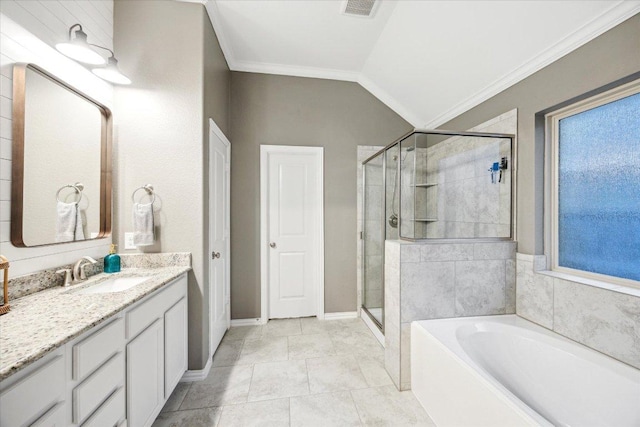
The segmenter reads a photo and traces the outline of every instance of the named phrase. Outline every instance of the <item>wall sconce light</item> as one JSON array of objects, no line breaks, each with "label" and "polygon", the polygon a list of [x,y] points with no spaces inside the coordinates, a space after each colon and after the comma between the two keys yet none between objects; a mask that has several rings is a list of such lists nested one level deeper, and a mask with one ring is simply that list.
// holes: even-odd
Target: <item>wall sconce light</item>
[{"label": "wall sconce light", "polygon": [[[105,80],[115,84],[127,85],[131,83],[130,79],[120,72],[117,66],[118,62],[114,55],[114,52],[110,49],[87,42],[87,34],[83,32],[81,24],[75,24],[69,28],[69,42],[55,44],[56,49],[66,56],[79,62],[90,65],[105,65],[102,67],[92,67],[92,72],[99,77]],[[92,48],[102,49],[108,51],[111,55],[107,60]]]}]

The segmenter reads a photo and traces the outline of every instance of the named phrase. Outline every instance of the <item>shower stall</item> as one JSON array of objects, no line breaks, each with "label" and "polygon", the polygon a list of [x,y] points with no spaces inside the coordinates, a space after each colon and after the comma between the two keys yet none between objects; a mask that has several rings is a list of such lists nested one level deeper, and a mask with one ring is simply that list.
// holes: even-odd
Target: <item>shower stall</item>
[{"label": "shower stall", "polygon": [[450,242],[457,239],[509,240],[513,238],[513,206],[514,194],[513,158],[512,154],[514,139],[513,135],[491,133],[414,130],[363,161],[363,218],[361,234],[362,252],[362,309],[384,334],[384,256],[385,240],[406,240],[411,242],[426,240]]}]

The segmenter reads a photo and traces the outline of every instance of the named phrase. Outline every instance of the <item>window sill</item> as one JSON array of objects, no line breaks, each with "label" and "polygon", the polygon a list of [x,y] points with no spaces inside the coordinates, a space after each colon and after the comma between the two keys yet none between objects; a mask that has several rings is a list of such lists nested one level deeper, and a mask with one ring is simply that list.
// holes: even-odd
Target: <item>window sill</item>
[{"label": "window sill", "polygon": [[540,270],[535,272],[535,273],[573,282],[599,288],[624,294],[636,297],[640,297],[640,289],[629,286],[620,285],[598,280],[591,279],[575,275],[549,270]]}]

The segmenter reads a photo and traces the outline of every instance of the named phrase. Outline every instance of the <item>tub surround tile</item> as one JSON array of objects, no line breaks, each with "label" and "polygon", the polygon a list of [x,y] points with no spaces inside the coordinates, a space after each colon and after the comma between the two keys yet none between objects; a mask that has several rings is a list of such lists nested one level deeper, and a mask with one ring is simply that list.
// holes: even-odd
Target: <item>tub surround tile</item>
[{"label": "tub surround tile", "polygon": [[414,245],[400,245],[401,254],[400,257],[402,263],[409,262],[420,262],[421,258],[421,247]]},{"label": "tub surround tile", "polygon": [[539,255],[518,254],[516,256],[517,284],[516,303],[516,314],[578,342],[640,369],[640,302],[640,298],[632,294],[615,291],[619,286],[599,287],[568,280],[568,275],[545,272],[547,257]]},{"label": "tub surround tile", "polygon": [[291,421],[291,427],[312,426],[342,426],[346,427],[351,426],[361,426],[360,418],[351,394],[348,392],[338,392],[299,397],[293,397],[290,399]]},{"label": "tub surround tile", "polygon": [[305,395],[309,395],[309,377],[307,371],[307,366],[304,360],[290,360],[292,361],[261,363],[257,363],[253,368],[253,376],[250,386],[248,400],[252,401],[267,400],[288,397]]},{"label": "tub surround tile", "polygon": [[421,252],[421,261],[425,262],[442,261],[455,261],[470,260],[474,259],[474,249],[473,245],[467,244],[427,244],[423,245],[419,245]]},{"label": "tub surround tile", "polygon": [[223,409],[217,427],[278,427],[289,426],[290,416],[289,398],[279,399],[226,406]]},{"label": "tub surround tile", "polygon": [[190,267],[166,267],[154,269],[125,269],[117,275],[126,276],[149,276],[150,279],[125,291],[115,293],[93,294],[81,295],[77,291],[112,276],[104,273],[99,274],[80,284],[67,287],[56,287],[45,290],[11,301],[11,312],[0,317],[0,381],[94,327],[190,270]]},{"label": "tub surround tile", "polygon": [[505,260],[483,260],[481,261],[463,261],[456,263],[455,282],[455,313],[456,317],[499,314],[505,314]]},{"label": "tub surround tile", "polygon": [[554,331],[640,369],[640,298],[555,278],[554,283]]},{"label": "tub surround tile", "polygon": [[515,259],[516,242],[504,242],[502,243],[476,243],[473,245],[474,253],[473,258],[476,260],[496,260]]},{"label": "tub surround tile", "polygon": [[515,314],[516,310],[516,261],[512,259],[505,261],[505,314]]},{"label": "tub surround tile", "polygon": [[418,319],[453,317],[455,313],[455,262],[428,262],[426,263],[406,263],[401,265],[401,321],[406,322]]},{"label": "tub surround tile", "polygon": [[553,280],[550,276],[534,275],[533,266],[533,262],[518,259],[516,268],[517,272],[516,309],[517,314],[529,320],[539,324],[549,329],[553,329],[553,290]]}]

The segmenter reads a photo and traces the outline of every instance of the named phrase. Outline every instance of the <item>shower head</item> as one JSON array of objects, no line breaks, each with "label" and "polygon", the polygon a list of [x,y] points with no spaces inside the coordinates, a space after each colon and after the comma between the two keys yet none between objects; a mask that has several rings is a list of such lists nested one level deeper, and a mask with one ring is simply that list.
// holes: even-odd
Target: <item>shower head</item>
[{"label": "shower head", "polygon": [[411,152],[415,150],[415,146],[411,146],[407,148],[406,151],[407,152]]}]

